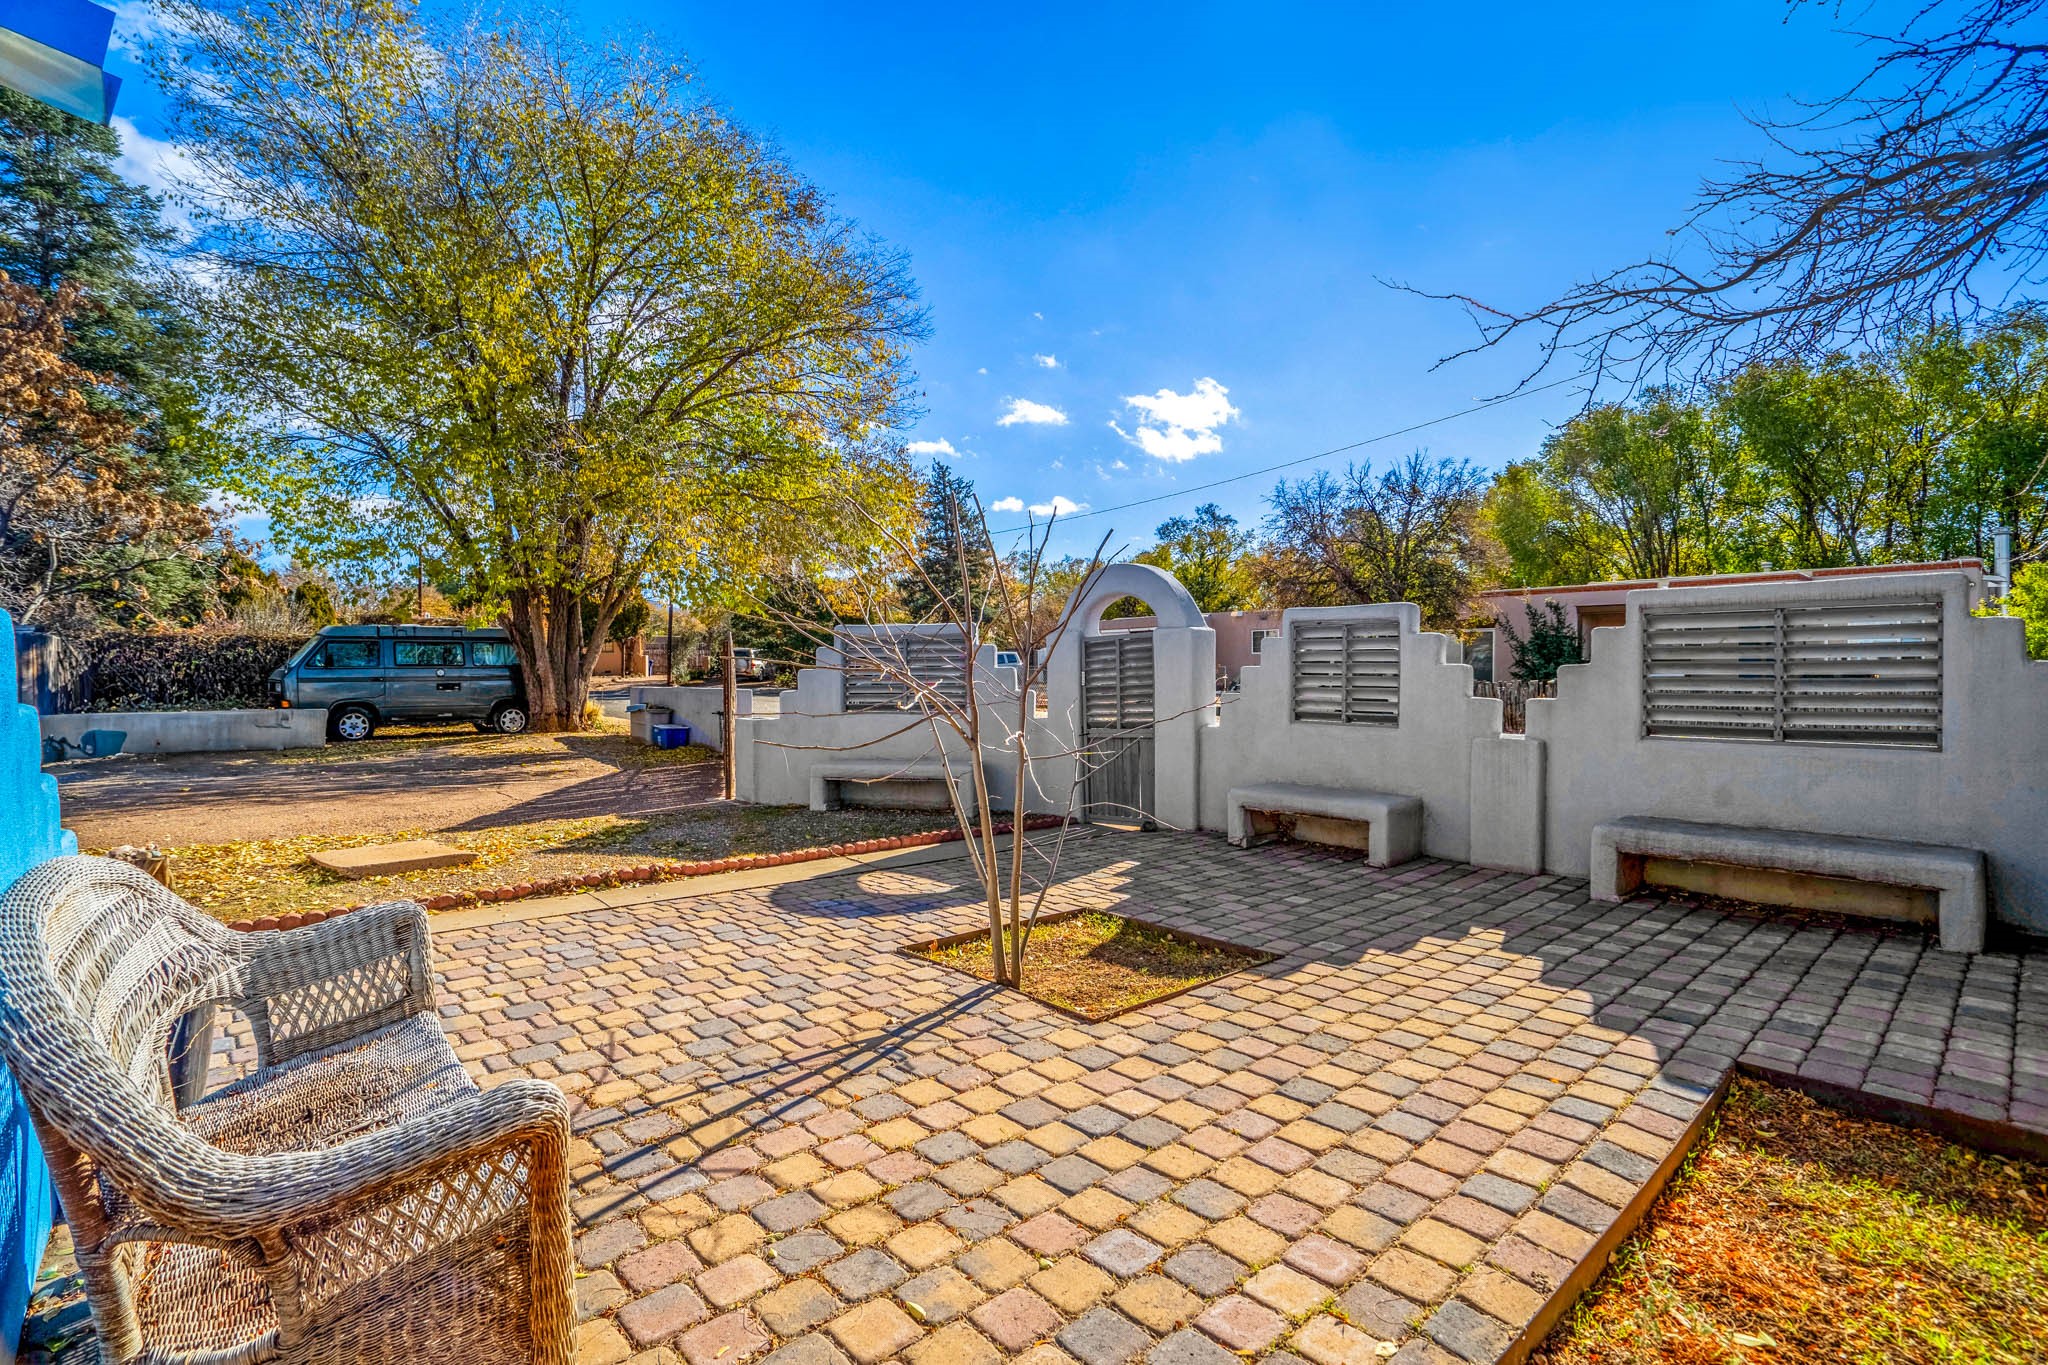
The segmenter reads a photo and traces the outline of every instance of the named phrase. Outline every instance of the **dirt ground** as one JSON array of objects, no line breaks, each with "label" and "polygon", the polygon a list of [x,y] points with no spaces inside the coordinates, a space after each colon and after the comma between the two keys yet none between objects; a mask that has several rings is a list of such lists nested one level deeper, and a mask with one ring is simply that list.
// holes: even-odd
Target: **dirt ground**
[{"label": "dirt ground", "polygon": [[467,727],[391,727],[366,743],[275,753],[128,756],[54,764],[65,820],[84,846],[209,843],[329,834],[374,834],[420,828],[477,828],[625,812],[646,818],[718,799],[718,767],[707,750],[657,751],[634,742],[619,723],[607,722],[605,730],[577,735],[488,736]]},{"label": "dirt ground", "polygon": [[[174,888],[198,905],[228,920],[334,906],[363,900],[427,896],[615,869],[653,860],[699,860],[741,853],[784,851],[945,827],[944,813],[877,810],[817,813],[802,808],[752,807],[721,800],[717,756],[705,748],[659,751],[632,741],[621,721],[607,719],[600,730],[578,735],[486,736],[468,728],[392,728],[363,744],[266,754],[130,756],[49,765],[59,784],[64,820],[87,852],[126,844],[154,844],[170,852]],[[313,866],[308,857],[319,850],[421,837],[435,837],[478,854],[466,867],[352,882]]]}]

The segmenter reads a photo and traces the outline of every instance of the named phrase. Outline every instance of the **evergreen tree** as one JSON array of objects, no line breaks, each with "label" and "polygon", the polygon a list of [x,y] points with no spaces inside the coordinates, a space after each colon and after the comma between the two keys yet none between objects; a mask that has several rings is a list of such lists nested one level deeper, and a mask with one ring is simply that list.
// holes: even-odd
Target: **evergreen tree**
[{"label": "evergreen tree", "polygon": [[1553,682],[1560,666],[1583,663],[1577,633],[1568,621],[1562,605],[1553,599],[1548,599],[1540,606],[1530,606],[1527,612],[1527,634],[1519,636],[1503,623],[1499,628],[1507,631],[1513,658],[1511,673],[1517,680],[1527,683]]},{"label": "evergreen tree", "polygon": [[[192,512],[175,522],[204,535],[205,475],[223,450],[224,438],[194,380],[197,330],[167,294],[155,262],[174,239],[161,220],[158,196],[123,179],[115,167],[121,150],[115,132],[0,87],[0,271],[50,301],[67,284],[84,300],[69,322],[63,358],[106,381],[94,389],[94,403],[118,410],[132,429],[131,450],[137,477]],[[82,609],[122,619],[192,620],[220,604],[220,562],[182,554],[155,558],[133,571],[118,598],[77,602]]]},{"label": "evergreen tree", "polygon": [[[923,523],[917,560],[919,571],[905,575],[899,585],[906,611],[912,620],[945,619],[952,613],[968,614],[963,598],[962,560],[964,555],[968,581],[980,584],[990,582],[991,557],[972,483],[954,474],[944,463],[935,460],[921,499]],[[978,601],[971,608],[978,622],[987,615],[987,603]]]},{"label": "evergreen tree", "polygon": [[146,188],[126,183],[115,168],[121,150],[115,132],[0,86],[0,270],[48,298],[66,281],[78,286],[94,309],[73,326],[67,357],[84,368],[117,378],[141,393],[168,377],[189,346],[192,330],[151,279],[148,259],[174,240],[160,220],[160,200]]}]

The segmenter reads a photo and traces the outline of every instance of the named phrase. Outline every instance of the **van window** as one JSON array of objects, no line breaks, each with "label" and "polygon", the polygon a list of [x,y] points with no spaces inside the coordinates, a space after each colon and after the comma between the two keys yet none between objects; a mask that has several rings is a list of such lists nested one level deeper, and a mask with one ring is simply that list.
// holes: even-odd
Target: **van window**
[{"label": "van window", "polygon": [[378,665],[378,642],[374,639],[335,639],[328,641],[307,660],[308,667],[325,669],[358,668],[372,668]]},{"label": "van window", "polygon": [[493,667],[512,666],[517,662],[517,655],[513,645],[508,642],[493,642],[485,641],[470,644],[472,665]]},{"label": "van window", "polygon": [[463,649],[460,642],[450,641],[421,642],[417,641],[405,641],[395,644],[395,663],[400,666],[427,667],[460,667],[463,662]]}]

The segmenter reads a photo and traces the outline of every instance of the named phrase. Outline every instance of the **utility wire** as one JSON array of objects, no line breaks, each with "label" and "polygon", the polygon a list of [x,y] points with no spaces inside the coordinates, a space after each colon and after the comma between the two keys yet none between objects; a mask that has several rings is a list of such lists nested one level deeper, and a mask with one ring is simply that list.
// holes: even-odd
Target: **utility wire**
[{"label": "utility wire", "polygon": [[[1535,387],[1519,390],[1457,411],[1316,453],[1201,484],[1173,490],[1122,504],[1057,516],[1059,525],[1106,515],[1198,493],[1321,460],[1406,435],[1499,406],[1579,380],[1593,372],[1589,369]],[[1012,535],[1044,528],[1048,523],[1040,521],[991,531],[990,536]]]}]

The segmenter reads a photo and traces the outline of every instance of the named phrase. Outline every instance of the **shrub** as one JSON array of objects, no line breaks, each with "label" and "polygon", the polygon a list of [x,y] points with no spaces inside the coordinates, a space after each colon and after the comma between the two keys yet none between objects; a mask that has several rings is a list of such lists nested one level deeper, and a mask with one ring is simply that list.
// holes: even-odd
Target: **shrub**
[{"label": "shrub", "polygon": [[1551,682],[1561,666],[1583,662],[1578,635],[1567,620],[1563,606],[1552,598],[1539,607],[1529,607],[1527,614],[1527,636],[1518,635],[1502,621],[1501,628],[1507,632],[1513,655],[1512,672],[1515,679],[1527,683]]},{"label": "shrub", "polygon": [[269,705],[267,678],[309,637],[305,634],[222,630],[192,630],[175,632],[114,631],[72,638],[71,643],[82,653],[86,670],[85,711],[190,710],[254,708]]}]

